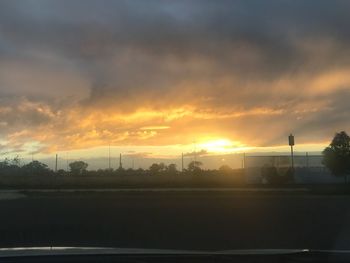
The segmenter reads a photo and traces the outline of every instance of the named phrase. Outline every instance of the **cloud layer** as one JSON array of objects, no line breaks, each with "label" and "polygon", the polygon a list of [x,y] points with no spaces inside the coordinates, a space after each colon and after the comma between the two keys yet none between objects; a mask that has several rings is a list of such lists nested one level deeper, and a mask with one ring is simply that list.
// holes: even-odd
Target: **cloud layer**
[{"label": "cloud layer", "polygon": [[72,1],[30,0],[25,2],[5,0],[0,2],[0,132],[3,149],[18,149],[32,147],[34,151],[45,152],[79,149],[104,145],[158,145],[189,144],[201,138],[225,138],[249,146],[269,146],[285,144],[286,136],[292,132],[296,134],[299,143],[322,143],[329,140],[335,131],[349,129],[350,91],[350,38],[348,32],[350,3],[346,1],[302,1],[286,0],[252,1],[210,0],[150,1]]}]

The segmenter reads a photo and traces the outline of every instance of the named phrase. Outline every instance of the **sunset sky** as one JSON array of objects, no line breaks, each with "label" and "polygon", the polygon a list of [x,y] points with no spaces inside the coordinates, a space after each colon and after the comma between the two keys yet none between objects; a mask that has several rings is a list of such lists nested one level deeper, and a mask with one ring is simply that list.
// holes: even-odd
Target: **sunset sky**
[{"label": "sunset sky", "polygon": [[237,1],[231,0],[166,0],[162,1],[146,0],[113,1],[67,0],[53,1],[49,0],[23,1],[0,0],[0,152],[3,157],[11,154],[49,156],[56,153],[80,156],[104,156],[109,144],[115,154],[122,153],[146,157],[174,157],[183,152],[202,151],[202,154],[228,154],[237,152],[287,151],[287,136],[292,132],[296,137],[296,151],[320,151],[328,144],[335,132],[350,129],[350,1],[248,0]]}]

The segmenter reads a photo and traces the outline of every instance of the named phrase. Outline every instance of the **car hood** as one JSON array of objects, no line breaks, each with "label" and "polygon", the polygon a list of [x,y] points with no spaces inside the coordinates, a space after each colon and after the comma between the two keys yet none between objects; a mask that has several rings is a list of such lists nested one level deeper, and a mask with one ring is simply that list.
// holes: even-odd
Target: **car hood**
[{"label": "car hood", "polygon": [[153,255],[224,255],[275,255],[308,253],[312,252],[327,253],[343,253],[345,254],[350,253],[350,250],[320,250],[298,249],[254,249],[234,250],[212,251],[184,250],[155,249],[133,248],[120,248],[98,247],[17,247],[13,248],[0,248],[0,257],[27,256],[38,256],[61,255],[146,255],[144,254]]}]

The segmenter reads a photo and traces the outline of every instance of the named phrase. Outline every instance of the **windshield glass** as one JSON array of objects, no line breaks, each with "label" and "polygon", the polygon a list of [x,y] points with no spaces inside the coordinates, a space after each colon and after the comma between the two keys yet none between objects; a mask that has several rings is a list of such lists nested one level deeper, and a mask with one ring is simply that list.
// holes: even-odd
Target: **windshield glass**
[{"label": "windshield glass", "polygon": [[340,250],[350,249],[349,194],[348,176],[350,172],[350,102],[350,51],[349,47],[350,1],[228,0],[112,0],[0,0],[0,248],[21,247],[101,247],[193,251],[312,249]]}]

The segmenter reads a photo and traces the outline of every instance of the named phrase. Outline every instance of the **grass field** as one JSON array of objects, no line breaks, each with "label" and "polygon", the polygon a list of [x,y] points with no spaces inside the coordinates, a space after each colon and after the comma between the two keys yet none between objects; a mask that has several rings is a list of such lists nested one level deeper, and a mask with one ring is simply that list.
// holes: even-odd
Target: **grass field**
[{"label": "grass field", "polygon": [[296,189],[298,188],[307,189],[310,194],[329,194],[333,195],[340,194],[350,195],[350,184],[306,184],[308,185],[296,184],[268,185],[260,184],[251,184],[246,182],[243,172],[229,175],[216,175],[196,176],[192,175],[160,176],[135,175],[115,176],[0,176],[0,190],[13,189],[19,189],[23,190],[28,189],[124,189],[177,188],[181,189],[186,188],[190,189],[199,188],[205,189],[206,188],[231,188],[270,189]]},{"label": "grass field", "polygon": [[243,186],[244,182],[243,173],[239,174],[216,176],[193,176],[189,175],[161,176],[146,176],[142,175],[138,176],[81,176],[0,176],[0,189],[11,189],[22,188],[20,189],[35,188],[55,189],[64,188],[123,188],[156,187],[226,187]]}]

